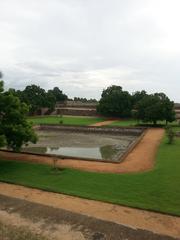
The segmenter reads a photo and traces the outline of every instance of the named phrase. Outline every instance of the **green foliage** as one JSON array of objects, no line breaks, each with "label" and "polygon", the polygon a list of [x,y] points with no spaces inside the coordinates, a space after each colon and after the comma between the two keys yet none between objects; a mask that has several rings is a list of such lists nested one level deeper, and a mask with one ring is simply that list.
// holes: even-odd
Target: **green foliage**
[{"label": "green foliage", "polygon": [[0,93],[3,92],[3,81],[0,81]]},{"label": "green foliage", "polygon": [[63,93],[58,87],[54,87],[53,89],[48,91],[48,93],[53,95],[55,97],[56,101],[56,102],[63,101],[67,100],[67,95],[63,94]]},{"label": "green foliage", "polygon": [[179,162],[180,156],[180,139],[177,139],[176,144],[170,145],[167,144],[167,140],[165,137],[161,144],[157,154],[155,167],[151,171],[131,174],[120,174],[98,173],[87,172],[70,169],[64,169],[58,174],[52,174],[52,166],[11,161],[0,161],[0,180],[32,187],[43,189],[49,191],[57,192],[81,197],[91,199],[109,202],[134,207],[151,210],[164,212],[165,213],[180,215],[180,193],[179,189],[180,183],[180,166]]},{"label": "green foliage", "polygon": [[166,120],[166,122],[171,122],[175,120],[174,103],[171,101],[169,99],[164,93],[154,93],[156,94],[147,95],[142,98],[136,105],[136,110],[134,113],[134,117],[145,122],[152,122],[156,125],[157,121],[161,121]]},{"label": "green foliage", "polygon": [[175,121],[174,102],[169,99],[164,93],[157,93],[148,95],[145,91],[137,91],[131,95],[126,91],[122,91],[122,87],[113,85],[104,90],[103,90],[101,98],[98,107],[97,105],[97,110],[100,114],[110,116],[125,118],[132,116],[135,119],[140,120],[144,122],[151,122],[155,125],[157,121],[166,121],[166,123]]},{"label": "green foliage", "polygon": [[147,97],[147,95],[146,91],[142,90],[143,91],[137,91],[132,94],[132,105],[134,109],[136,105],[139,101],[141,101],[146,95]]},{"label": "green foliage", "polygon": [[74,101],[79,101],[83,103],[97,103],[97,100],[95,99],[89,98],[91,99],[77,97],[74,97]]},{"label": "green foliage", "polygon": [[41,109],[41,108],[46,106],[46,94],[45,90],[36,85],[30,85],[32,86],[27,86],[22,93],[22,101],[26,103],[30,106],[30,112],[32,113],[36,112]]},{"label": "green foliage", "polygon": [[[125,126],[123,127],[127,126],[125,127],[141,126],[143,125],[147,126],[151,126],[152,124],[151,122],[147,122],[145,123],[139,120],[135,119],[125,119],[123,120],[119,120],[112,122],[109,126],[121,127]],[[174,130],[178,125],[178,121],[173,121],[173,122],[168,124],[168,126],[172,126]],[[157,125],[166,126],[166,121],[157,121]]]},{"label": "green foliage", "polygon": [[97,107],[97,111],[101,114],[106,116],[123,117],[127,117],[131,116],[132,105],[131,100],[131,96],[127,91],[123,91],[122,88],[123,87],[113,85],[104,90],[103,90],[99,104]]},{"label": "green foliage", "polygon": [[175,135],[176,135],[172,127],[171,126],[167,126],[166,129],[166,133],[168,140],[168,144],[172,144],[174,141]]},{"label": "green foliage", "polygon": [[11,94],[14,96],[18,97],[22,102],[26,103],[29,107],[29,112],[31,115],[40,113],[41,109],[44,108],[49,108],[50,111],[53,111],[55,107],[56,102],[59,101],[63,101],[67,99],[67,96],[64,94],[62,92],[58,87],[56,87],[52,90],[48,90],[48,92],[47,92],[42,88],[40,86],[34,85],[28,85],[23,91],[12,89],[14,88],[10,88],[6,94]]},{"label": "green foliage", "polygon": [[48,91],[46,94],[46,97],[44,98],[46,98],[44,106],[50,109],[50,111],[53,111],[55,107],[56,101],[56,97],[53,95],[54,94]]},{"label": "green foliage", "polygon": [[4,135],[0,135],[0,147],[2,147],[6,145],[6,140]]},{"label": "green foliage", "polygon": [[18,97],[16,97],[10,93],[5,93],[1,92],[0,95],[0,144],[2,145],[6,144],[8,148],[9,148],[15,151],[20,151],[21,147],[23,144],[27,144],[29,141],[35,143],[37,139],[35,132],[33,131],[31,123],[30,123],[26,120],[26,116],[28,112],[28,107],[25,103],[21,103]]}]

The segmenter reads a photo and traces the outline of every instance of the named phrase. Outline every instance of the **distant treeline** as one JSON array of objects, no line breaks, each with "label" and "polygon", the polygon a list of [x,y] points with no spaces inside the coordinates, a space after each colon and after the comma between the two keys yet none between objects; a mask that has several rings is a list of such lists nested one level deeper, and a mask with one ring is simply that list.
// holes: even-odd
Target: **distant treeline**
[{"label": "distant treeline", "polygon": [[76,97],[73,98],[75,99],[69,99],[67,95],[63,93],[64,92],[57,87],[55,87],[47,91],[39,86],[35,85],[28,85],[30,86],[26,86],[24,90],[17,90],[13,88],[11,88],[5,93],[7,94],[11,94],[14,96],[18,97],[21,101],[22,102],[26,103],[29,107],[29,114],[36,114],[43,108],[49,108],[50,112],[54,110],[57,101],[58,102],[62,102],[67,100],[78,101],[85,103],[90,103],[97,102],[97,100],[95,99],[91,99]]},{"label": "distant treeline", "polygon": [[48,108],[51,110],[53,110],[57,101],[64,101],[68,99],[67,95],[62,92],[58,87],[54,87],[53,89],[47,91],[39,86],[35,85],[28,85],[30,86],[26,86],[24,90],[16,90],[12,88],[11,88],[5,93],[7,94],[11,94],[19,98],[21,101],[22,102],[26,103],[29,107],[29,113],[31,114],[35,114],[42,108]]},{"label": "distant treeline", "polygon": [[124,91],[121,86],[112,85],[103,91],[97,109],[98,113],[107,116],[113,117],[128,118],[132,117],[145,122],[151,122],[155,125],[158,120],[162,121],[164,120],[167,122],[171,122],[175,120],[174,102],[169,99],[164,93],[147,94],[147,92],[143,90],[141,91],[137,91],[131,94],[127,91]]},{"label": "distant treeline", "polygon": [[169,99],[164,93],[160,93],[148,94],[145,90],[133,92],[132,94],[127,91],[124,91],[121,86],[113,85],[103,90],[102,93],[101,98],[99,102],[95,99],[89,99],[77,97],[74,97],[74,99],[69,99],[67,95],[63,93],[63,91],[56,87],[47,91],[39,86],[35,85],[31,85],[22,90],[16,90],[11,88],[4,94],[16,96],[23,102],[29,106],[29,114],[36,114],[43,108],[48,108],[50,112],[54,110],[56,102],[60,102],[64,101],[69,100],[79,101],[85,103],[92,103],[97,102],[97,112],[102,115],[111,117],[128,118],[132,117],[141,120],[145,122],[151,122],[155,124],[159,120],[164,120],[167,122],[172,122],[175,118],[174,106],[174,102]]}]

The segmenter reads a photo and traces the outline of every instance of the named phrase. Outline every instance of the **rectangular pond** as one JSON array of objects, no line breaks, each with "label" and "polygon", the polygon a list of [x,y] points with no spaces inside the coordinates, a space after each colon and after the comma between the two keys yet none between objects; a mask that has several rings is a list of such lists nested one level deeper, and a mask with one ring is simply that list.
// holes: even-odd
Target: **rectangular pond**
[{"label": "rectangular pond", "polygon": [[77,132],[49,130],[36,130],[39,139],[36,144],[30,144],[22,149],[23,152],[29,152],[29,153],[54,155],[67,157],[72,158],[87,159],[103,161],[119,161],[120,157],[126,152],[130,145],[134,143],[138,136],[128,135],[128,136],[120,134],[115,135],[110,133],[106,133],[104,134],[100,133],[86,132]]}]

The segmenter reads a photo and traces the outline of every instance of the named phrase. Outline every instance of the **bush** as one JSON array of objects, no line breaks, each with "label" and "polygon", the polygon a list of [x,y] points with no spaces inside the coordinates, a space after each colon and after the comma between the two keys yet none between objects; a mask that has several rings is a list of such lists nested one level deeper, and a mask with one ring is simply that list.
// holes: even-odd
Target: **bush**
[{"label": "bush", "polygon": [[166,128],[166,133],[168,140],[168,144],[172,144],[174,141],[175,136],[175,132],[174,132],[172,127],[168,126]]}]

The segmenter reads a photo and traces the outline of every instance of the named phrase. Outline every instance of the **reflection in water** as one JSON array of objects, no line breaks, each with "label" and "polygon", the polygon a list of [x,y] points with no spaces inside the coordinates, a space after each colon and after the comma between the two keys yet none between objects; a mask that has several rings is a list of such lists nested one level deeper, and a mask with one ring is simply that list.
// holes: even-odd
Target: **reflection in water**
[{"label": "reflection in water", "polygon": [[119,153],[120,149],[117,145],[106,145],[108,146],[104,146],[100,147],[101,157],[103,159],[113,159],[114,157],[115,156]]},{"label": "reflection in water", "polygon": [[88,158],[106,160],[111,160],[115,159],[120,152],[121,150],[120,146],[116,145],[105,145],[107,146],[97,147],[88,147],[90,148],[84,147],[57,147],[59,148],[53,147],[31,147],[23,148],[23,151],[26,152],[43,154],[62,155],[70,157],[77,157]]}]

